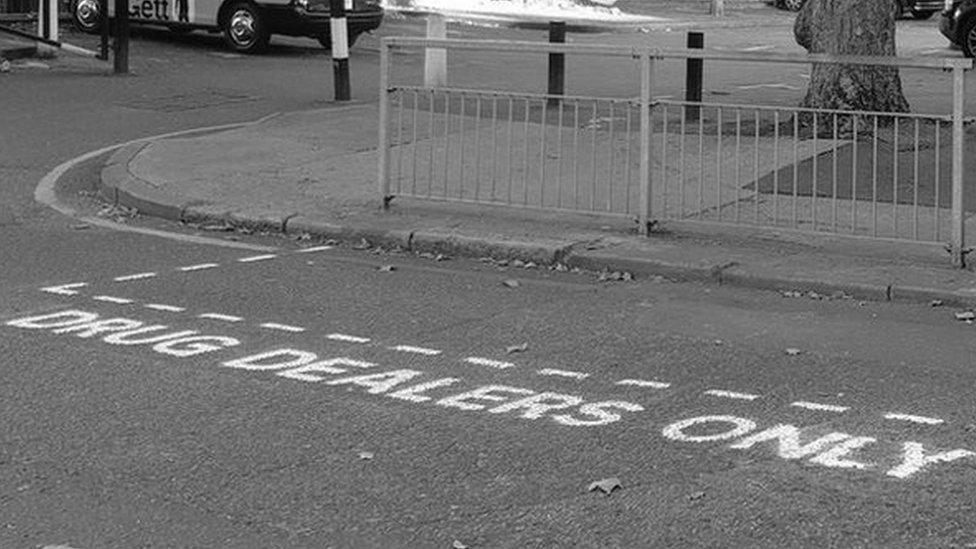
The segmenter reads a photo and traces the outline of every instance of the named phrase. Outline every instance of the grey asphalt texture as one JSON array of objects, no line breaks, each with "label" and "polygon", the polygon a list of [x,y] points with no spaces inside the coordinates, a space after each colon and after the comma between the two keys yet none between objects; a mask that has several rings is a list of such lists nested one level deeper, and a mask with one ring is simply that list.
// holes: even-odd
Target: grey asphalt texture
[{"label": "grey asphalt texture", "polygon": [[[48,70],[16,69],[5,82],[0,117],[17,131],[0,133],[0,372],[0,547],[167,547],[824,547],[964,547],[973,543],[972,491],[976,462],[971,456],[932,465],[905,479],[891,477],[907,441],[922,443],[926,453],[975,448],[971,325],[953,319],[954,308],[757,291],[709,282],[676,283],[645,275],[633,281],[600,281],[598,253],[614,256],[630,242],[624,229],[594,227],[615,249],[591,249],[593,268],[572,272],[410,250],[347,238],[326,251],[299,253],[321,240],[257,230],[210,230],[107,209],[92,194],[111,152],[75,166],[60,178],[56,206],[76,213],[67,217],[32,199],[35,186],[55,165],[90,151],[138,138],[208,125],[250,121],[278,111],[329,111],[327,57],[306,42],[279,41],[269,56],[255,59],[226,58],[215,38],[145,33],[134,42],[135,77],[107,78],[88,65],[57,62]],[[355,385],[304,381],[226,366],[232,359],[282,348],[375,363],[374,371],[416,370],[415,383],[454,378],[457,383],[428,390],[431,401],[411,402]],[[772,441],[744,449],[729,448],[736,439],[698,443],[668,439],[663,430],[681,419],[728,414],[767,429],[782,424],[798,427],[804,443],[838,432],[877,439],[847,456],[865,469],[822,466],[805,458],[787,459]],[[70,309],[237,339],[240,345],[182,358],[134,345],[16,327],[10,321]],[[560,409],[537,419],[437,405],[435,400],[491,384],[594,401],[623,401],[644,407],[604,426],[569,426],[554,420]],[[703,274],[726,248],[725,237],[692,232],[669,237],[666,249],[708,244]],[[824,244],[768,234],[787,263]],[[352,52],[365,83],[376,58],[368,43]],[[199,101],[194,110],[151,110],[189,95]],[[588,490],[592,481],[619,478],[620,487],[608,495]],[[884,418],[892,412],[939,419],[936,425]],[[796,407],[801,400],[846,407],[842,413]],[[57,295],[42,288],[84,282],[75,295]],[[504,370],[464,361],[471,356],[513,364]],[[669,383],[667,387],[617,385],[627,378]],[[336,332],[371,339],[359,344],[327,338]],[[394,349],[402,344],[441,351],[432,356]],[[755,395],[747,400],[707,394],[710,389]],[[744,236],[727,254],[746,255],[750,239]],[[548,368],[588,375],[583,379],[540,373]],[[199,316],[210,312],[241,317],[237,322]],[[301,327],[301,334],[263,326],[270,323]],[[118,277],[152,272],[153,278],[117,282]],[[710,424],[694,434],[719,433],[725,426]],[[214,268],[181,272],[180,267],[209,264]],[[260,254],[274,254],[264,261],[240,262]],[[109,228],[90,219],[119,219]]]}]

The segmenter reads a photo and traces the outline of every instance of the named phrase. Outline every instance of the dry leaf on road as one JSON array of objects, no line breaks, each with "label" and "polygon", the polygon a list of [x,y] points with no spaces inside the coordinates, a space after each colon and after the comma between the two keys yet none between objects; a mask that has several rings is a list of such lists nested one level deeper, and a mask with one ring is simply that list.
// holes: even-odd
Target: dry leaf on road
[{"label": "dry leaf on road", "polygon": [[588,491],[600,490],[609,496],[615,489],[622,488],[620,481],[617,477],[611,477],[603,480],[596,481],[590,484],[588,488]]},{"label": "dry leaf on road", "polygon": [[510,354],[527,351],[528,347],[528,343],[527,342],[517,345],[509,346],[505,349],[507,354]]},{"label": "dry leaf on road", "polygon": [[509,279],[502,282],[503,285],[509,288],[517,288],[521,285],[520,284],[517,280],[511,279]]}]

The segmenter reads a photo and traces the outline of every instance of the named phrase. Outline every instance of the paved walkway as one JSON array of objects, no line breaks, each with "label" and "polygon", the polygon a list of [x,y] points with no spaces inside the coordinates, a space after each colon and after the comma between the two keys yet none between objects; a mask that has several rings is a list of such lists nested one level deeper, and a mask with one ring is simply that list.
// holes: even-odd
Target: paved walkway
[{"label": "paved walkway", "polygon": [[358,245],[364,238],[372,244],[474,257],[491,256],[601,270],[628,272],[636,276],[661,276],[677,280],[702,280],[753,287],[861,299],[926,302],[941,300],[948,305],[968,306],[976,301],[976,273],[951,268],[948,255],[940,245],[847,238],[825,234],[812,235],[783,230],[735,228],[686,222],[665,224],[666,231],[648,238],[639,236],[632,221],[624,218],[567,213],[542,213],[496,207],[395,198],[389,211],[383,212],[376,182],[377,105],[360,103],[284,115],[227,130],[167,138],[130,145],[114,153],[102,172],[101,190],[106,197],[151,215],[203,225],[226,224],[326,238]]}]

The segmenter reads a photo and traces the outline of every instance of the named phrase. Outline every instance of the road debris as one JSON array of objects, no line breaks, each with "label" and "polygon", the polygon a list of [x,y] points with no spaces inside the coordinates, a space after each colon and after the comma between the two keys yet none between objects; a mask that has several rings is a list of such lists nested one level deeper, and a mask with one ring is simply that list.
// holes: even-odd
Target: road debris
[{"label": "road debris", "polygon": [[622,486],[618,477],[612,477],[596,481],[590,484],[587,491],[593,491],[600,490],[609,496],[615,489],[622,489]]},{"label": "road debris", "polygon": [[520,287],[520,284],[518,280],[512,279],[508,279],[504,281],[501,284],[508,288],[516,288]]},{"label": "road debris", "polygon": [[507,354],[512,354],[521,352],[525,352],[528,348],[528,343],[527,342],[517,345],[509,346],[505,349]]}]

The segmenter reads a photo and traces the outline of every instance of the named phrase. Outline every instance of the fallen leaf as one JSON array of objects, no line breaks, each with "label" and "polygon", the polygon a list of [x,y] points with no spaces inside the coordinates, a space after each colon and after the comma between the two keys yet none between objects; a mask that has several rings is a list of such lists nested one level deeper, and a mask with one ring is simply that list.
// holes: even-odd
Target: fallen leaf
[{"label": "fallen leaf", "polygon": [[609,496],[615,489],[622,488],[620,481],[617,477],[611,477],[609,478],[593,482],[588,486],[588,491],[600,490]]},{"label": "fallen leaf", "polygon": [[391,272],[396,271],[397,267],[393,265],[382,265],[377,268],[378,271],[383,272]]},{"label": "fallen leaf", "polygon": [[527,269],[536,268],[537,266],[537,264],[533,262],[530,261],[530,262],[525,263],[524,268]]},{"label": "fallen leaf", "polygon": [[468,546],[457,540],[455,540],[452,545],[452,549],[468,549]]},{"label": "fallen leaf", "polygon": [[519,267],[524,267],[526,263],[519,259],[516,259],[511,262],[511,266],[518,268]]},{"label": "fallen leaf", "polygon": [[785,353],[790,356],[795,356],[800,355],[802,351],[800,349],[794,348],[787,348],[786,350],[785,348]]},{"label": "fallen leaf", "polygon": [[370,452],[359,452],[358,457],[362,460],[372,460],[374,457],[374,453]]},{"label": "fallen leaf", "polygon": [[516,280],[512,279],[508,279],[504,281],[503,280],[502,284],[507,287],[510,288],[516,288],[520,287],[520,283]]},{"label": "fallen leaf", "polygon": [[72,229],[77,230],[86,230],[91,228],[91,225],[86,223],[79,223],[71,226]]},{"label": "fallen leaf", "polygon": [[944,304],[943,300],[933,300],[932,302],[931,300],[930,306],[935,307],[939,307],[943,305]]},{"label": "fallen leaf", "polygon": [[688,495],[688,499],[692,501],[700,499],[704,497],[705,493],[701,491],[699,491]]},{"label": "fallen leaf", "polygon": [[506,347],[506,354],[510,354],[527,351],[528,347],[528,342],[517,345],[511,346]]},{"label": "fallen leaf", "polygon": [[963,321],[971,321],[976,319],[976,314],[972,311],[964,311],[955,313],[955,319]]},{"label": "fallen leaf", "polygon": [[352,247],[352,249],[357,250],[365,250],[371,248],[371,244],[365,238],[363,239],[362,239],[360,243]]}]

